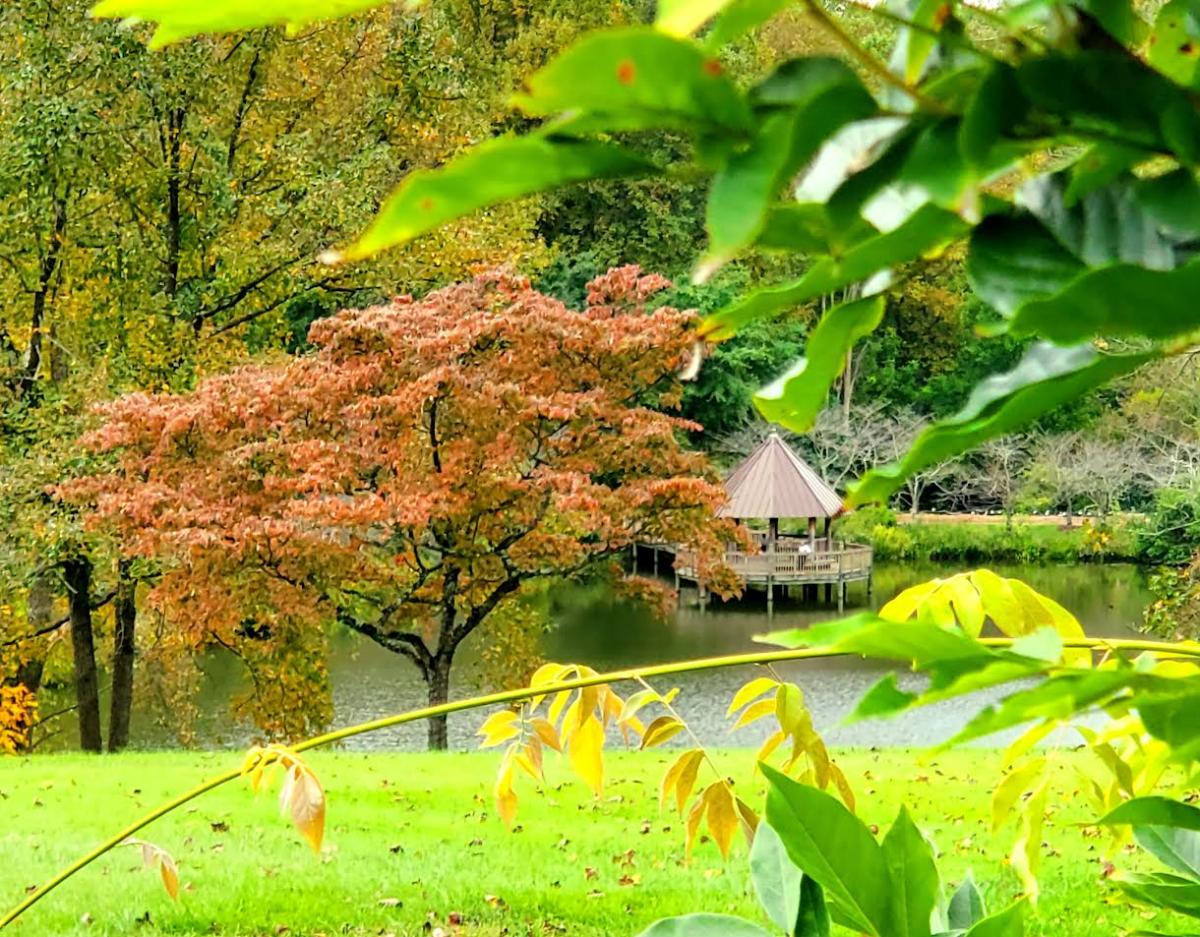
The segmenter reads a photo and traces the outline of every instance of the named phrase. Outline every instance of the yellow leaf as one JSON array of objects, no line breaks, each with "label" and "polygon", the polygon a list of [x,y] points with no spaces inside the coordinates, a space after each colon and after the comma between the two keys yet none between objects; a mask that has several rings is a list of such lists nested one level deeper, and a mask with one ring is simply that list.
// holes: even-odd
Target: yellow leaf
[{"label": "yellow leaf", "polygon": [[777,687],[775,699],[776,717],[782,731],[789,734],[793,734],[806,714],[802,693],[799,687],[793,684],[783,683]]},{"label": "yellow leaf", "polygon": [[668,797],[674,792],[678,792],[687,772],[690,768],[691,779],[683,796],[679,798],[678,809],[681,813],[683,806],[690,794],[699,765],[703,759],[705,752],[701,749],[691,749],[686,751],[675,760],[665,773],[660,786],[660,810],[664,807]]},{"label": "yellow leaf", "polygon": [[514,753],[513,757],[515,762],[519,766],[532,778],[536,781],[541,779],[541,771],[525,751],[519,751]]},{"label": "yellow leaf", "polygon": [[[553,725],[558,725],[560,717],[572,694],[570,691],[564,691],[557,694],[550,705],[547,717],[549,722]],[[568,733],[566,722],[562,726],[564,740]]]},{"label": "yellow leaf", "polygon": [[281,793],[281,810],[290,815],[294,825],[315,852],[319,853],[323,838],[325,822],[325,795],[322,787],[312,771],[300,763],[295,763],[288,770]]},{"label": "yellow leaf", "polygon": [[767,677],[761,677],[750,681],[741,687],[735,694],[726,712],[726,717],[730,716],[735,712],[777,686],[777,681]]},{"label": "yellow leaf", "polygon": [[770,699],[764,699],[754,703],[745,709],[730,731],[732,732],[776,712],[776,699]]},{"label": "yellow leaf", "polygon": [[180,883],[176,864],[172,857],[165,852],[160,851],[159,860],[159,868],[164,887],[170,897],[174,900],[178,899]]},{"label": "yellow leaf", "polygon": [[520,732],[518,721],[518,714],[512,710],[504,710],[492,714],[477,730],[476,735],[483,736],[483,741],[479,747],[483,748],[493,747],[518,736]]},{"label": "yellow leaf", "polygon": [[914,616],[924,599],[938,588],[942,580],[935,579],[917,585],[905,590],[884,605],[878,613],[880,617],[892,621],[904,621]]},{"label": "yellow leaf", "polygon": [[760,819],[756,811],[740,798],[734,798],[744,836],[748,847],[752,845],[754,836]]},{"label": "yellow leaf", "polygon": [[838,790],[840,796],[847,808],[853,812],[856,808],[856,800],[852,789],[844,774],[836,763],[830,763],[830,774],[833,781]]},{"label": "yellow leaf", "polygon": [[603,791],[603,763],[602,750],[605,738],[603,728],[600,723],[594,716],[589,716],[573,734],[569,743],[569,760],[575,772],[599,797]]},{"label": "yellow leaf", "polygon": [[499,774],[494,790],[494,795],[497,811],[507,827],[511,827],[517,811],[518,799],[513,789],[513,774],[511,764],[506,761]]},{"label": "yellow leaf", "polygon": [[706,810],[706,800],[705,796],[699,796],[695,801],[687,816],[686,822],[685,845],[685,858],[690,858],[693,846],[701,824],[704,818]]},{"label": "yellow leaf", "polygon": [[1041,858],[1041,846],[1047,791],[1047,786],[1044,782],[1033,794],[1027,804],[1023,815],[1020,835],[1014,845],[1010,859],[1010,863],[1021,880],[1025,894],[1032,904],[1036,904],[1039,893],[1037,875]]},{"label": "yellow leaf", "polygon": [[977,637],[982,631],[985,615],[982,601],[977,589],[967,576],[956,575],[949,578],[943,587],[952,605],[958,623],[962,630],[973,637]]},{"label": "yellow leaf", "polygon": [[557,752],[562,752],[562,746],[557,732],[553,725],[546,719],[539,717],[534,717],[529,723],[539,739],[548,747]]},{"label": "yellow leaf", "polygon": [[767,760],[787,737],[783,732],[777,731],[769,737],[763,744],[755,756],[755,762],[763,762]]},{"label": "yellow leaf", "polygon": [[580,699],[576,698],[566,709],[561,721],[560,732],[564,743],[569,744],[570,739],[581,723],[580,713],[584,711],[580,704]]},{"label": "yellow leaf", "polygon": [[538,780],[542,780],[544,763],[542,742],[535,734],[527,740],[525,746],[525,756],[529,764],[534,770],[534,775]]},{"label": "yellow leaf", "polygon": [[647,728],[643,736],[640,748],[643,750],[651,748],[666,742],[683,730],[684,724],[672,716],[661,716],[654,720]]},{"label": "yellow leaf", "polygon": [[1039,742],[1052,732],[1056,728],[1057,722],[1049,720],[1035,724],[1012,742],[1004,752],[1002,758],[1002,766],[1007,768],[1013,765],[1028,753]]},{"label": "yellow leaf", "polygon": [[578,709],[576,717],[580,725],[592,715],[597,708],[600,701],[601,687],[584,687],[579,690]]},{"label": "yellow leaf", "polygon": [[718,781],[708,787],[703,798],[708,802],[707,813],[708,828],[721,853],[723,858],[727,859],[740,822],[733,795],[729,785],[723,781]]},{"label": "yellow leaf", "polygon": [[1042,773],[1046,765],[1046,758],[1039,757],[1031,760],[1021,767],[1010,772],[997,786],[992,799],[992,831],[998,830],[1004,823],[1016,802],[1031,786]]}]

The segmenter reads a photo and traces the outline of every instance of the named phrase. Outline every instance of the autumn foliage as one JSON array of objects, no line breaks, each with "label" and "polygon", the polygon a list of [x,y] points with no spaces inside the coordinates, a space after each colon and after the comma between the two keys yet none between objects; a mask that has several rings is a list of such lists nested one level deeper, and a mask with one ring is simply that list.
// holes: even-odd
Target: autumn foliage
[{"label": "autumn foliage", "polygon": [[[490,615],[535,580],[613,573],[614,559],[636,541],[678,541],[700,549],[709,587],[720,594],[737,586],[721,559],[735,528],[712,515],[724,496],[702,455],[681,447],[679,436],[692,425],[668,412],[680,399],[679,373],[693,349],[692,313],[664,307],[648,312],[647,301],[668,282],[626,266],[590,283],[586,308],[576,312],[532,289],[527,281],[501,272],[381,307],[344,311],[311,327],[312,354],[247,367],[207,380],[187,395],[131,394],[101,408],[103,424],[85,440],[91,448],[113,454],[113,471],[69,485],[64,496],[94,504],[97,522],[113,525],[131,552],[164,563],[151,600],[189,641],[302,648],[299,657],[312,658],[311,636],[335,620],[409,659],[428,682],[431,702],[445,700],[453,652]],[[444,725],[434,720],[430,743],[444,745]]]}]

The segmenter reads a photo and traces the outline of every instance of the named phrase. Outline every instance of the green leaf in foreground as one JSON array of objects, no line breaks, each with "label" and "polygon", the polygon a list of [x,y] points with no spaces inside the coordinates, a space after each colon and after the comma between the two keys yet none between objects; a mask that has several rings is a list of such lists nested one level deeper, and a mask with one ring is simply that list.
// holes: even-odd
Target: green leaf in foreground
[{"label": "green leaf in foreground", "polygon": [[660,920],[642,933],[639,937],[770,937],[770,933],[757,925],[736,917],[725,915],[700,913]]},{"label": "green leaf in foreground", "polygon": [[1200,832],[1200,808],[1162,796],[1147,796],[1129,800],[1115,808],[1097,822],[1102,825],[1155,825],[1176,827]]},{"label": "green leaf in foreground", "polygon": [[1126,896],[1138,902],[1156,907],[1169,909],[1193,917],[1200,917],[1200,883],[1178,876],[1160,873],[1147,875],[1125,874],[1113,880]]},{"label": "green leaf in foreground", "polygon": [[931,205],[925,205],[894,230],[864,240],[839,257],[820,257],[804,275],[794,282],[755,291],[733,305],[717,312],[704,321],[701,331],[716,341],[730,337],[742,326],[753,320],[777,315],[851,284],[862,281],[891,266],[909,261],[941,248],[965,232],[969,226],[959,216]]},{"label": "green leaf in foreground", "polygon": [[707,128],[749,136],[755,125],[748,103],[718,61],[691,40],[674,38],[646,27],[631,27],[590,34],[569,48],[528,79],[526,93],[515,96],[514,103],[531,116],[552,116],[571,111],[582,111],[591,116],[593,129],[605,115],[613,115],[618,129],[657,128]]},{"label": "green leaf in foreground", "polygon": [[387,201],[367,231],[344,252],[328,255],[325,260],[335,262],[361,259],[410,241],[446,223],[487,207],[570,183],[595,178],[642,174],[656,171],[656,167],[639,156],[617,146],[601,143],[553,139],[537,136],[499,138],[472,149],[438,170],[418,170],[407,176]]},{"label": "green leaf in foreground", "polygon": [[797,432],[809,431],[825,404],[832,384],[845,367],[847,355],[857,341],[874,331],[881,321],[885,310],[884,297],[877,296],[838,305],[824,315],[808,339],[806,355],[776,381],[759,391],[754,398],[755,405],[765,418]]},{"label": "green leaf in foreground", "polygon": [[815,788],[796,782],[764,763],[761,767],[770,786],[767,799],[766,820],[777,831],[794,863],[824,889],[833,920],[866,934],[879,935],[887,931],[889,910],[889,877],[882,850],[865,825],[835,798]]},{"label": "green leaf in foreground", "polygon": [[1200,883],[1200,833],[1190,830],[1164,826],[1134,826],[1135,838],[1141,847],[1152,854],[1170,868]]},{"label": "green leaf in foreground", "polygon": [[720,12],[723,8],[729,5],[730,0],[661,0],[657,5],[657,13],[655,21],[656,28],[669,35],[678,36],[687,36],[692,34],[709,19]]},{"label": "green leaf in foreground", "polygon": [[891,881],[891,905],[893,916],[893,925],[890,932],[900,937],[929,937],[931,916],[940,892],[940,882],[931,847],[912,819],[906,807],[901,806],[899,813],[882,841],[882,850]]},{"label": "green leaf in foreground", "polygon": [[978,384],[965,407],[957,415],[933,425],[921,433],[907,454],[897,463],[868,472],[851,489],[848,500],[852,506],[887,500],[912,473],[960,454],[988,440],[1008,433],[1034,420],[1058,406],[1135,369],[1156,357],[1153,352],[1115,356],[1101,355],[1091,345],[1061,346],[1040,344],[1032,347],[1012,371],[992,377]]},{"label": "green leaf in foreground", "polygon": [[1200,329],[1200,305],[1194,300],[1200,289],[1200,260],[1174,270],[1150,270],[1129,264],[1118,264],[1098,269],[1082,275],[1061,292],[1049,297],[1024,304],[1011,319],[1010,330],[1016,336],[1037,335],[1059,343],[1076,342],[1096,336],[1139,338],[1160,341],[1181,337]]},{"label": "green leaf in foreground", "polygon": [[752,31],[766,22],[780,12],[793,4],[794,0],[730,0],[705,37],[705,41],[709,48],[718,49]]},{"label": "green leaf in foreground", "polygon": [[769,824],[760,822],[756,830],[750,853],[750,866],[753,885],[760,903],[773,923],[786,933],[790,933],[799,916],[801,889],[803,874],[788,856],[786,849],[778,834]]},{"label": "green leaf in foreground", "polygon": [[244,0],[100,0],[92,10],[92,15],[101,18],[134,18],[158,23],[150,44],[152,48],[159,48],[180,40],[204,34],[243,31],[273,26],[284,26],[294,30],[319,21],[337,18],[382,5],[386,0],[261,0],[251,3]]}]

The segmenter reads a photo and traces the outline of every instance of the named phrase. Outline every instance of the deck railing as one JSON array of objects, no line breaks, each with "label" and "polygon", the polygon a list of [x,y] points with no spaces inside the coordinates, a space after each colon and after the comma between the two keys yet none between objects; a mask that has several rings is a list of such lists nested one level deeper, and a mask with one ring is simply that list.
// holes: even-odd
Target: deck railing
[{"label": "deck railing", "polygon": [[[811,552],[803,550],[811,544],[806,538],[780,538],[772,545],[768,544],[758,553],[730,550],[726,551],[725,562],[745,581],[801,582],[806,581],[835,582],[865,579],[871,574],[873,553],[870,546],[817,539]],[[675,569],[682,578],[694,579],[696,575],[696,559],[693,550],[678,550],[675,559]]]}]

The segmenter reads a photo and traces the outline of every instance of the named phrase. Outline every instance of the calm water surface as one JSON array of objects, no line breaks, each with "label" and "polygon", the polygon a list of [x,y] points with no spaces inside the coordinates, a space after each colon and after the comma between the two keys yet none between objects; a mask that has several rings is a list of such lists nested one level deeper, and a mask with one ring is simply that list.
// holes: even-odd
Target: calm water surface
[{"label": "calm water surface", "polygon": [[[669,621],[657,621],[642,609],[594,589],[561,589],[552,602],[553,629],[544,637],[546,659],[586,663],[599,670],[764,649],[752,637],[767,630],[800,627],[837,617],[836,607],[790,600],[776,601],[773,618],[768,619],[762,593],[752,593],[742,600],[699,609],[694,591],[685,590],[678,610]],[[974,707],[961,701],[930,707],[899,719],[839,725],[856,700],[887,668],[848,658],[799,662],[782,666],[779,671],[802,686],[818,727],[832,743],[851,745],[927,745],[953,732]],[[1021,578],[1077,615],[1091,636],[1123,636],[1133,633],[1148,599],[1142,576],[1134,566],[993,567],[999,574]],[[425,691],[410,663],[350,634],[339,634],[332,642],[330,666],[336,726],[348,725],[422,705]],[[751,727],[731,736],[723,713],[734,690],[755,674],[748,667],[661,679],[657,689],[681,688],[677,706],[708,745],[751,745],[762,737]],[[232,660],[213,658],[202,694],[202,719],[196,745],[244,747],[252,738],[252,730],[230,721],[227,700],[241,688],[241,675]],[[905,588],[928,579],[960,571],[956,566],[908,564],[876,567],[874,596],[868,600],[863,584],[852,584],[847,612],[875,608]],[[349,740],[346,747],[358,749],[422,749],[426,729],[416,724]],[[172,735],[161,727],[153,701],[142,696],[134,723],[134,744],[151,748],[175,744]],[[470,712],[449,722],[453,747],[472,747],[480,715]],[[456,666],[457,695],[472,695],[468,677],[475,648],[468,641]]]}]

